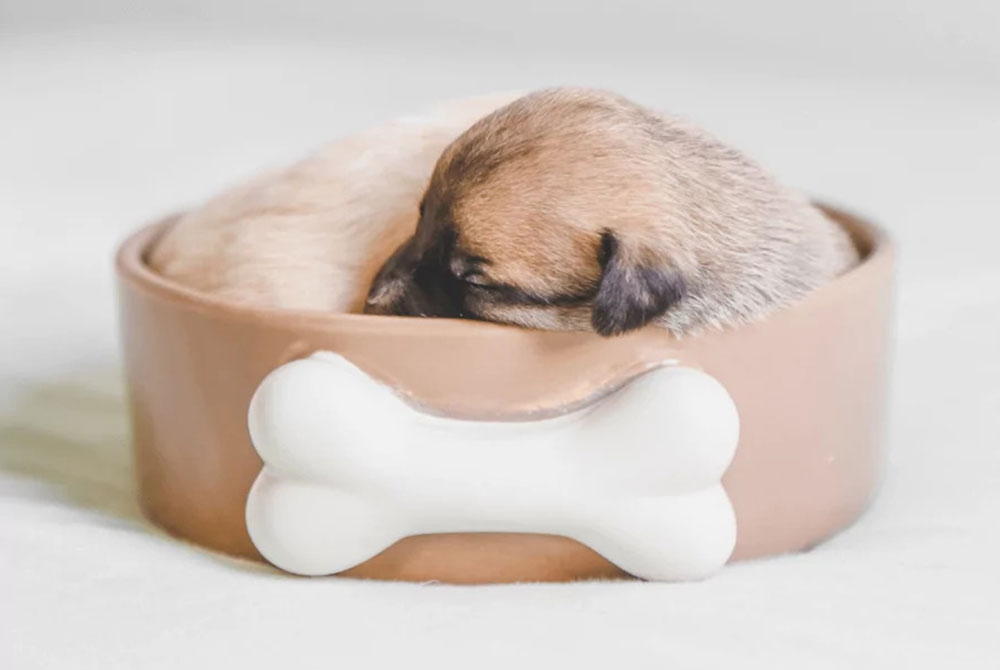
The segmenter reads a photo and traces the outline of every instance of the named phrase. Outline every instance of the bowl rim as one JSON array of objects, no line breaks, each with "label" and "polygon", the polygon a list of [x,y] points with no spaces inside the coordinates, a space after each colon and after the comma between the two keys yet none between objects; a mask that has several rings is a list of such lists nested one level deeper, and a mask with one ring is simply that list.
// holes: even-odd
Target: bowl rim
[{"label": "bowl rim", "polygon": [[[281,319],[284,324],[302,328],[331,326],[357,332],[384,331],[395,326],[405,325],[408,330],[417,323],[431,335],[438,326],[452,335],[457,324],[480,331],[508,332],[513,329],[523,332],[548,332],[519,326],[485,321],[449,318],[422,319],[411,317],[282,308],[265,308],[232,302],[189,287],[156,272],[147,263],[148,254],[160,237],[183,216],[185,212],[178,212],[148,224],[132,232],[119,244],[114,261],[118,281],[161,300],[182,306],[188,310],[209,314],[218,318],[259,323]],[[809,302],[868,271],[871,266],[890,257],[894,252],[894,243],[884,228],[868,219],[842,207],[819,202],[814,202],[825,214],[847,230],[859,251],[861,258],[855,266],[812,292],[789,309]]]}]

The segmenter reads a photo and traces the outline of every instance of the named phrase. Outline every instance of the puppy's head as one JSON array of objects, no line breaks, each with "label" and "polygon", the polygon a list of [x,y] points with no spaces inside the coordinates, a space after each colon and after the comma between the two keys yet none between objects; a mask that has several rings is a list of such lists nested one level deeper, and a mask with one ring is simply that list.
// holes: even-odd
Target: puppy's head
[{"label": "puppy's head", "polygon": [[474,318],[548,329],[592,329],[603,335],[615,335],[643,326],[683,298],[686,288],[681,269],[667,249],[671,238],[655,224],[665,204],[648,161],[648,121],[642,110],[608,94],[564,89],[533,94],[519,100],[478,122],[446,149],[439,160],[420,205],[416,233],[393,254],[377,274],[367,298],[366,312],[382,314]]}]

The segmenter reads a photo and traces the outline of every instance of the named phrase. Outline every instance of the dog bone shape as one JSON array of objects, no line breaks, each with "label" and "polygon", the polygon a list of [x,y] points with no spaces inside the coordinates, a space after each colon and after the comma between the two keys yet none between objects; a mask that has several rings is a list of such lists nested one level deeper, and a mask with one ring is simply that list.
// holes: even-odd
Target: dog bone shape
[{"label": "dog bone shape", "polygon": [[734,455],[739,433],[737,409],[721,384],[701,371],[677,366],[656,368],[586,407],[551,418],[514,422],[461,420],[424,413],[336,353],[321,352],[276,368],[259,386],[249,406],[249,432],[264,465],[247,499],[246,519],[251,538],[261,554],[280,569],[304,575],[334,574],[363,562],[408,535],[449,532],[533,532],[567,536],[585,544],[627,572],[644,579],[673,581],[706,577],[725,564],[735,544],[736,524],[732,508],[719,480]]}]

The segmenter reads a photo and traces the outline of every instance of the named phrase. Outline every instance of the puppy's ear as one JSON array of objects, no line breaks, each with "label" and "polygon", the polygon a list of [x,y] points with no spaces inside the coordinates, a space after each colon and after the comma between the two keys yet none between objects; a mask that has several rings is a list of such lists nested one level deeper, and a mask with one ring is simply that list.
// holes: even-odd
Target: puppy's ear
[{"label": "puppy's ear", "polygon": [[618,238],[608,230],[602,234],[598,258],[603,271],[593,305],[591,320],[594,331],[603,336],[615,336],[641,327],[663,314],[686,294],[686,286],[683,278],[678,270],[654,262],[652,255],[623,247]]}]

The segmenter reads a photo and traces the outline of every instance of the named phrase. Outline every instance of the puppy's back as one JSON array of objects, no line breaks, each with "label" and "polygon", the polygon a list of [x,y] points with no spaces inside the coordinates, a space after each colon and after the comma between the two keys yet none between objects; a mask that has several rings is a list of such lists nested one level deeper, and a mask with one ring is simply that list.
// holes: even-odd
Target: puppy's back
[{"label": "puppy's back", "polygon": [[414,230],[417,206],[434,164],[443,148],[476,120],[517,97],[508,92],[445,103],[419,117],[409,117],[333,143],[316,154],[284,170],[264,175],[227,191],[180,218],[158,242],[148,260],[154,270],[189,287],[235,303],[259,307],[340,311],[359,311],[367,288],[379,264]]}]

